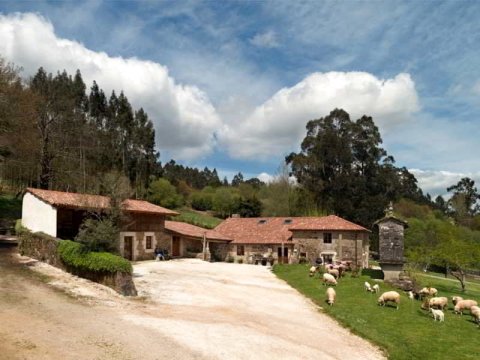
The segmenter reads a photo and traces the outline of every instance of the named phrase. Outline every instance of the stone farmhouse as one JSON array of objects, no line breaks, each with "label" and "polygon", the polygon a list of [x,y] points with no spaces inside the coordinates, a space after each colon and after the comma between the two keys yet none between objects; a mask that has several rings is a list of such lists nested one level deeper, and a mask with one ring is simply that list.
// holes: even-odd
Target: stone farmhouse
[{"label": "stone farmhouse", "polygon": [[[155,246],[167,250],[172,257],[200,257],[206,260],[223,261],[229,257],[251,263],[260,258],[272,258],[281,263],[298,263],[302,257],[312,263],[320,258],[326,263],[338,261],[349,261],[363,267],[368,267],[369,245],[369,230],[363,227],[333,215],[322,217],[298,217],[228,218],[212,230],[184,223],[165,219],[179,214],[177,212],[152,204],[146,201],[127,199],[121,205],[127,217],[119,232],[119,251],[122,256],[132,261],[153,259]],[[63,239],[74,239],[84,219],[94,214],[101,214],[110,208],[110,198],[103,196],[27,188],[23,198],[22,213],[22,225],[34,232],[41,232]]]},{"label": "stone farmhouse", "polygon": [[[213,249],[218,244],[225,244],[232,240],[213,231],[187,224],[171,221],[166,221],[166,217],[178,215],[177,212],[152,204],[146,201],[128,199],[121,205],[126,215],[126,223],[122,225],[119,235],[119,249],[122,256],[130,260],[146,260],[154,258],[154,250],[156,246],[167,250],[175,257],[187,256],[189,252],[202,252],[204,242],[207,253],[211,241]],[[110,199],[104,196],[73,193],[27,188],[22,202],[22,225],[34,232],[42,232],[54,237],[65,239],[73,239],[78,232],[81,224],[85,218],[93,215],[93,213],[100,214],[109,208]]]},{"label": "stone farmhouse", "polygon": [[334,215],[322,217],[276,217],[254,218],[229,218],[217,226],[215,230],[233,239],[228,248],[228,254],[237,260],[241,259],[245,262],[250,263],[257,257],[272,257],[279,263],[297,263],[301,257],[312,263],[319,257],[325,263],[331,263],[337,261],[349,261],[353,263],[357,262],[359,267],[368,267],[369,249],[369,235],[370,231],[365,228]]}]

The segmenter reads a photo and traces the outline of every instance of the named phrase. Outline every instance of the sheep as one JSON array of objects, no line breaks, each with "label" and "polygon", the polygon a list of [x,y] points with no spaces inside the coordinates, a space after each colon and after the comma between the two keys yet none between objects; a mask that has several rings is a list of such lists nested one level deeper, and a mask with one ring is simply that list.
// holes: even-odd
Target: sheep
[{"label": "sheep", "polygon": [[454,308],[454,313],[461,313],[459,314],[463,315],[463,310],[465,309],[470,310],[472,306],[478,306],[478,305],[477,301],[471,300],[461,300],[457,302]]},{"label": "sheep", "polygon": [[376,285],[373,285],[372,290],[373,292],[378,293],[380,289],[380,288],[378,284],[374,284]]},{"label": "sheep", "polygon": [[371,286],[369,282],[365,281],[364,286],[365,290],[371,292],[372,290]]},{"label": "sheep", "polygon": [[456,302],[463,300],[463,298],[459,296],[452,296],[452,302],[454,306],[458,303]]},{"label": "sheep", "polygon": [[412,291],[408,291],[408,295],[409,299],[413,301],[414,299],[414,293]]},{"label": "sheep", "polygon": [[436,321],[438,317],[439,321],[440,322],[444,322],[444,314],[442,310],[441,310],[430,308],[430,310],[433,316],[435,322]]},{"label": "sheep", "polygon": [[444,310],[446,306],[447,308],[448,302],[448,298],[446,297],[434,297],[430,299],[428,305],[429,308],[438,308],[442,310]]},{"label": "sheep", "polygon": [[422,289],[419,292],[420,297],[426,296],[430,296],[435,297],[437,294],[438,293],[437,289],[430,287],[426,287]]},{"label": "sheep", "polygon": [[338,279],[340,274],[339,275],[339,270],[337,269],[332,269],[328,270],[328,272],[329,274],[334,276],[337,280]]},{"label": "sheep", "polygon": [[470,309],[471,314],[476,323],[480,326],[480,307],[476,306],[472,306]]},{"label": "sheep", "polygon": [[337,281],[336,280],[333,276],[333,275],[326,273],[324,273],[323,276],[323,284],[326,285],[337,285]]},{"label": "sheep", "polygon": [[392,302],[396,303],[396,308],[398,311],[400,300],[400,295],[398,292],[394,291],[387,291],[389,292],[384,292],[378,299],[378,305],[385,306],[386,303],[388,302]]},{"label": "sheep", "polygon": [[314,276],[317,271],[318,273],[318,267],[316,266],[312,266],[309,270],[309,276],[312,277]]},{"label": "sheep", "polygon": [[331,287],[329,287],[326,291],[327,302],[330,306],[334,304],[336,296],[336,294],[335,290]]}]

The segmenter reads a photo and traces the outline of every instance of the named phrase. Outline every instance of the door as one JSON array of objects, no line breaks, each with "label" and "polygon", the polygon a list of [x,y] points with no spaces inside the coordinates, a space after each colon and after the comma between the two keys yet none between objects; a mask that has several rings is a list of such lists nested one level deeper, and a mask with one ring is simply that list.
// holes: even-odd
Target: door
[{"label": "door", "polygon": [[124,239],[124,251],[123,253],[125,258],[129,260],[133,260],[133,236],[125,236]]},{"label": "door", "polygon": [[282,248],[280,247],[278,247],[277,252],[278,258],[278,262],[284,264],[288,264],[288,247],[284,247],[283,252],[283,256],[282,253]]},{"label": "door", "polygon": [[176,257],[180,256],[180,237],[176,236],[173,236],[172,241],[172,256]]}]

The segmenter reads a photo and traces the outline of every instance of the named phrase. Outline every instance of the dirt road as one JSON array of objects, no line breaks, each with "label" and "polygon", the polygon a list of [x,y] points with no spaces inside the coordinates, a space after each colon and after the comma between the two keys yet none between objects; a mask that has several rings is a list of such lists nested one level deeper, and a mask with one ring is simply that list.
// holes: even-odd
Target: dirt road
[{"label": "dirt road", "polygon": [[32,264],[35,272],[24,269],[15,259],[0,250],[0,271],[7,274],[0,279],[0,339],[0,354],[6,354],[5,359],[244,359],[381,359],[383,354],[367,342],[351,334],[328,317],[322,314],[309,302],[263,267],[221,263],[210,264],[197,260],[184,260],[164,262],[144,262],[134,266],[135,278],[140,299],[125,299],[106,288],[71,276],[41,263]]}]

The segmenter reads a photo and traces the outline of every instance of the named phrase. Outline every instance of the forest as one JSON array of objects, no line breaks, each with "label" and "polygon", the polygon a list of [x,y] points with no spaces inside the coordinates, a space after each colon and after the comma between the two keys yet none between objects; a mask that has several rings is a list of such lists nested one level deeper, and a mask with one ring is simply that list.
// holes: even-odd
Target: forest
[{"label": "forest", "polygon": [[[405,167],[397,166],[394,157],[382,148],[381,134],[372,117],[365,115],[355,120],[343,109],[335,109],[325,117],[308,121],[306,125],[306,133],[298,153],[291,153],[279,167],[272,181],[265,183],[256,178],[246,179],[239,171],[229,183],[227,178],[220,179],[216,169],[188,167],[171,159],[162,164],[155,138],[154,122],[142,108],[136,109],[131,105],[126,95],[129,89],[118,89],[107,95],[95,81],[87,87],[79,70],[74,75],[62,70],[53,75],[41,68],[29,79],[21,78],[21,69],[0,58],[0,193],[9,192],[19,195],[26,186],[57,190],[109,195],[109,179],[120,178],[127,188],[126,196],[148,200],[165,207],[176,209],[184,208],[224,218],[236,213],[243,217],[266,216],[310,216],[335,214],[370,228],[376,220],[382,217],[387,204],[391,201],[398,205],[399,215],[412,221],[409,244],[411,257],[420,256],[426,243],[439,245],[460,238],[478,246],[480,226],[479,194],[473,180],[465,178],[447,189],[451,196],[448,200],[440,196],[434,200],[420,189],[414,175]],[[434,237],[433,233],[451,234]]]}]

